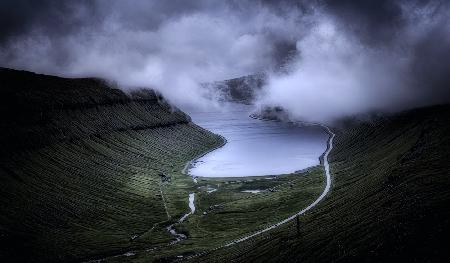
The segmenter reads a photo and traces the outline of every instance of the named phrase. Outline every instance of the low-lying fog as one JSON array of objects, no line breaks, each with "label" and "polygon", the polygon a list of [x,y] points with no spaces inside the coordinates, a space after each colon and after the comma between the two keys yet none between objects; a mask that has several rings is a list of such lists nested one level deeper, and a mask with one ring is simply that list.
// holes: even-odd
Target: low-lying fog
[{"label": "low-lying fog", "polygon": [[205,98],[201,84],[263,72],[267,74],[268,80],[260,95],[257,103],[263,106],[282,106],[293,119],[327,123],[343,117],[375,111],[395,111],[450,101],[450,64],[446,63],[450,58],[450,2],[440,0],[347,0],[343,1],[329,0],[228,0],[167,1],[149,0],[136,1],[104,0],[83,1],[71,0],[61,1],[1,0],[0,5],[0,66],[66,76],[92,76],[105,78],[117,83],[120,88],[146,87],[157,89],[172,103],[180,107],[190,105],[200,106],[216,103]]},{"label": "low-lying fog", "polygon": [[301,127],[285,123],[270,121],[265,121],[249,118],[253,106],[238,104],[229,104],[225,110],[192,110],[188,111],[194,122],[199,125],[226,138],[228,143],[221,148],[211,152],[195,162],[194,167],[189,170],[189,175],[204,177],[229,177],[271,175],[290,173],[319,164],[319,157],[326,149],[328,135],[322,128],[315,126]]}]

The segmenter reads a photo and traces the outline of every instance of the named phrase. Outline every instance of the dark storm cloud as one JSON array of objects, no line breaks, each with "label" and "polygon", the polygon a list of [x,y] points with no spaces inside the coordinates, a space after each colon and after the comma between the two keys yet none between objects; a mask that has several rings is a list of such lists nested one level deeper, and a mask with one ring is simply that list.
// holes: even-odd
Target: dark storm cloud
[{"label": "dark storm cloud", "polygon": [[444,61],[450,61],[450,4],[446,1],[377,1],[325,0],[314,3],[317,8],[315,23],[307,35],[297,41],[297,48],[300,53],[299,59],[292,63],[290,73],[286,75],[273,74],[269,79],[269,84],[259,103],[263,105],[281,105],[288,109],[292,117],[320,121],[329,121],[340,116],[371,111],[393,111],[437,103],[446,103],[450,101],[450,65]]},{"label": "dark storm cloud", "polygon": [[352,32],[366,45],[392,50],[398,53],[406,52],[410,59],[409,68],[411,75],[409,75],[414,81],[413,85],[419,90],[424,100],[444,101],[450,97],[450,65],[442,61],[450,59],[450,3],[446,1],[417,0],[401,1],[386,0],[376,1],[364,1],[339,0],[335,1],[326,1],[326,8],[336,19],[341,27]]},{"label": "dark storm cloud", "polygon": [[[70,50],[65,51],[67,40],[76,35],[88,32],[94,37],[107,33],[105,28],[111,25],[120,26],[119,30],[131,32],[131,31],[154,32],[166,24],[192,15],[205,14],[214,19],[238,19],[239,23],[246,24],[254,23],[254,18],[258,16],[260,11],[273,13],[281,18],[288,12],[292,11],[291,3],[287,2],[282,4],[269,1],[214,1],[209,0],[187,1],[180,0],[166,1],[117,1],[113,0],[81,1],[71,0],[61,1],[43,0],[39,1],[27,0],[5,0],[0,2],[0,21],[2,25],[0,32],[0,45],[5,50],[13,50],[3,55],[13,58],[17,55],[14,51],[16,42],[23,42],[33,38],[47,41],[53,53],[48,59],[53,59],[57,65],[64,65],[66,61],[73,59]],[[249,34],[261,34],[267,42],[274,42],[273,53],[273,60],[278,64],[285,60],[285,57],[295,51],[296,38],[291,36],[287,38],[285,32],[279,33],[261,20],[256,22],[262,22],[259,28],[243,29]],[[149,46],[140,46],[138,51],[146,52],[153,49]],[[302,6],[302,13],[308,9]],[[296,5],[296,11],[300,7]]]},{"label": "dark storm cloud", "polygon": [[29,33],[34,30],[39,30],[44,34],[59,36],[69,34],[82,28],[97,20],[96,7],[94,3],[90,1],[77,1],[73,0],[69,1],[60,1],[42,0],[38,1],[26,0],[18,0],[10,1],[0,1],[0,42],[4,42],[11,38],[18,37]]},{"label": "dark storm cloud", "polygon": [[188,101],[195,104],[205,102],[200,83],[266,71],[269,76],[269,84],[259,102],[263,104],[282,104],[296,117],[317,116],[312,118],[323,120],[374,109],[393,110],[448,101],[449,87],[450,33],[449,2],[434,0],[425,1],[415,0],[408,1],[330,0],[300,1],[290,0],[218,1],[210,0],[186,1],[130,1],[108,0],[86,1],[50,1],[2,0],[0,6],[0,66],[10,67],[69,76],[98,76],[115,80],[122,86],[147,86],[161,90],[170,99],[177,103]]},{"label": "dark storm cloud", "polygon": [[413,48],[413,58],[411,62],[412,68],[412,73],[415,77],[419,86],[423,91],[422,96],[425,101],[430,100],[439,102],[440,101],[447,102],[450,97],[450,64],[447,62],[450,61],[450,30],[449,26],[450,20],[446,19],[440,23],[436,24],[432,29],[422,35]]},{"label": "dark storm cloud", "polygon": [[372,1],[335,0],[326,2],[326,8],[337,20],[341,27],[352,32],[367,45],[393,50],[399,53],[407,51],[410,58],[410,77],[414,79],[415,88],[419,90],[424,101],[430,100],[435,101],[446,101],[450,96],[450,65],[442,61],[450,60],[450,3],[446,1],[419,0],[399,1],[388,0]]},{"label": "dark storm cloud", "polygon": [[388,0],[380,0],[376,1],[364,0],[357,1],[353,0],[329,0],[324,2],[325,9],[333,15],[349,30],[358,35],[365,41],[372,43],[383,43],[390,40],[405,23],[400,5],[400,1]]},{"label": "dark storm cloud", "polygon": [[156,30],[161,24],[176,17],[187,15],[197,12],[211,12],[221,6],[220,2],[203,0],[193,1],[178,0],[164,1],[135,1],[131,2],[127,1],[114,1],[102,0],[97,3],[110,13],[115,14],[117,19],[127,28],[132,30],[135,29]]}]

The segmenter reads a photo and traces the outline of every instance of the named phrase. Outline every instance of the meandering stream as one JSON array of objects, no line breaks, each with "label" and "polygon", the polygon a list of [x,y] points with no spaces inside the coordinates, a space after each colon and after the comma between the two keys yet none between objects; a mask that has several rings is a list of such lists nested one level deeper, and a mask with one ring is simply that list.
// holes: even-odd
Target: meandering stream
[{"label": "meandering stream", "polygon": [[195,206],[194,202],[195,200],[195,195],[194,193],[190,193],[188,198],[189,204],[190,212],[187,213],[180,218],[177,223],[172,224],[167,227],[167,229],[171,235],[172,234],[175,238],[176,239],[169,244],[174,244],[178,242],[187,238],[184,234],[176,232],[175,227],[174,229],[175,224],[177,224],[181,223],[190,215],[194,213],[196,209]]}]

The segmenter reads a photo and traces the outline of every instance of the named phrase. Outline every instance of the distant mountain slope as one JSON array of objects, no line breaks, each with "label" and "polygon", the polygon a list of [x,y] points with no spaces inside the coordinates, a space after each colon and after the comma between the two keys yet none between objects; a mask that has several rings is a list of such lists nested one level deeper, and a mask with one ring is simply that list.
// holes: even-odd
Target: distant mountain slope
[{"label": "distant mountain slope", "polygon": [[[167,215],[179,218],[188,208],[184,199],[187,195],[186,186],[192,185],[192,178],[181,175],[181,169],[188,160],[222,143],[222,139],[190,122],[189,116],[167,104],[158,94],[150,91],[133,92],[130,97],[99,79],[68,79],[0,68],[0,116],[1,120],[0,133],[0,262],[45,262],[78,261],[126,252],[130,249],[171,242],[172,238],[163,226],[172,220]],[[161,183],[160,173],[173,177],[169,186],[177,189],[163,197],[164,187]]]},{"label": "distant mountain slope", "polygon": [[226,80],[205,84],[206,88],[212,89],[213,93],[217,91],[219,96],[220,100],[237,102],[247,104],[253,103],[256,98],[258,93],[266,83],[268,77],[263,73],[257,73],[259,74],[254,74]]},{"label": "distant mountain slope", "polygon": [[450,241],[450,163],[447,158],[450,147],[450,105],[444,105],[413,110],[389,116],[380,117],[370,122],[354,122],[336,134],[335,145],[330,155],[332,178],[332,189],[325,199],[312,211],[300,219],[300,235],[297,235],[296,225],[292,224],[273,231],[261,237],[226,248],[211,252],[203,257],[195,258],[194,262],[387,262],[444,262],[449,253],[447,245]]}]

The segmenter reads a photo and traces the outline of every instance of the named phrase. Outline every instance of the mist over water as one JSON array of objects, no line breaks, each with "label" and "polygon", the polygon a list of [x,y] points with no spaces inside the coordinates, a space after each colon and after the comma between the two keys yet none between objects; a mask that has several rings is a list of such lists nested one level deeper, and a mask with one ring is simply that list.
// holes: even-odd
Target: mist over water
[{"label": "mist over water", "polygon": [[280,122],[256,120],[249,117],[253,107],[248,105],[236,104],[230,104],[225,107],[229,110],[191,111],[189,113],[195,123],[226,138],[228,142],[223,147],[213,151],[194,162],[194,167],[189,170],[189,175],[204,177],[228,177],[274,175],[289,173],[319,164],[319,157],[326,149],[328,135],[322,128],[314,126],[302,127]]},{"label": "mist over water", "polygon": [[[445,4],[422,6],[413,3],[409,5],[400,1],[397,5],[390,3],[390,7],[396,7],[398,13],[393,19],[398,21],[380,21],[375,24],[381,28],[371,30],[360,28],[362,23],[370,18],[371,13],[359,20],[353,16],[333,16],[326,13],[316,13],[316,22],[304,37],[296,41],[297,55],[287,66],[286,73],[269,73],[268,83],[260,96],[258,105],[281,106],[288,111],[292,119],[323,122],[328,123],[341,117],[362,114],[369,112],[392,112],[427,105],[449,102],[450,68],[436,63],[439,58],[432,55],[437,53],[450,58],[450,8],[445,15]],[[383,22],[392,27],[382,26]],[[430,55],[423,57],[422,52]],[[447,47],[441,46],[442,41]]]}]

